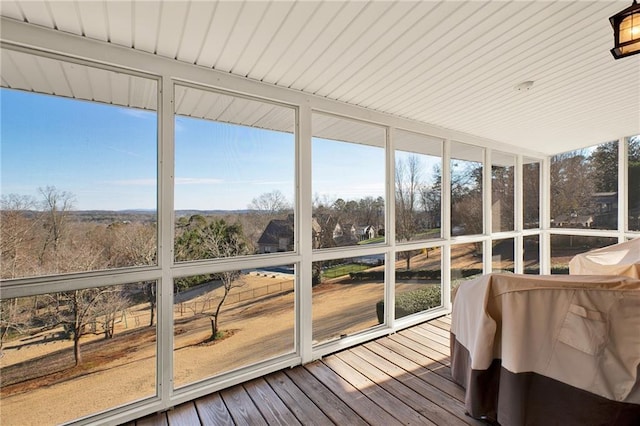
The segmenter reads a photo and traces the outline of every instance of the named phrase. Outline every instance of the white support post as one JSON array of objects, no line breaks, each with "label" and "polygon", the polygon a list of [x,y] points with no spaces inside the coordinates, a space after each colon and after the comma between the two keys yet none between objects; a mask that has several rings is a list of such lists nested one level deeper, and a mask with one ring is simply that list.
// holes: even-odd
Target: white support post
[{"label": "white support post", "polygon": [[157,356],[158,374],[158,394],[161,398],[164,406],[170,406],[169,402],[173,392],[173,278],[170,267],[174,261],[173,241],[174,207],[174,159],[175,155],[174,144],[174,85],[172,79],[166,75],[161,80],[158,114],[159,121],[158,188],[159,207],[158,212],[158,223],[164,224],[159,230],[158,262],[163,271],[157,288],[158,306],[157,318],[158,352]]},{"label": "white support post", "polygon": [[492,232],[493,225],[492,220],[492,164],[491,149],[485,148],[484,152],[483,177],[483,235],[490,236],[483,241],[483,273],[488,273],[492,271],[492,241],[490,237]]},{"label": "white support post", "polygon": [[523,171],[524,163],[522,155],[517,155],[514,173],[515,184],[514,187],[515,194],[514,195],[514,223],[517,234],[515,238],[514,257],[515,262],[514,267],[514,272],[520,274],[524,272],[524,238],[522,233],[524,228],[523,193]]},{"label": "white support post", "polygon": [[547,157],[541,162],[540,197],[540,228],[541,228],[539,245],[540,243],[540,273],[544,275],[550,274],[551,270],[551,253],[550,216],[550,170],[551,158]]},{"label": "white support post", "polygon": [[394,145],[395,128],[387,128],[386,137],[385,162],[386,162],[385,197],[387,201],[386,216],[385,233],[387,244],[390,248],[385,257],[385,316],[387,325],[395,330],[395,262],[396,252],[395,248],[396,244],[395,227],[395,151]]},{"label": "white support post", "polygon": [[626,214],[628,207],[628,168],[629,138],[623,138],[625,137],[619,139],[618,148],[618,202],[617,219],[619,235],[619,242],[625,242],[625,234],[628,228],[628,214]]},{"label": "white support post", "polygon": [[450,243],[451,233],[451,147],[451,140],[445,140],[443,143],[441,183],[441,229],[442,237],[446,243],[442,248],[441,262],[442,262],[441,276],[443,305],[446,309],[451,310],[451,247]]},{"label": "white support post", "polygon": [[312,131],[311,108],[306,105],[299,106],[297,117],[298,127],[296,150],[297,148],[297,167],[296,171],[297,183],[297,228],[298,250],[303,260],[297,266],[297,280],[296,285],[298,321],[297,326],[297,336],[300,356],[303,364],[312,361],[312,261],[313,246],[312,235],[312,157]]}]

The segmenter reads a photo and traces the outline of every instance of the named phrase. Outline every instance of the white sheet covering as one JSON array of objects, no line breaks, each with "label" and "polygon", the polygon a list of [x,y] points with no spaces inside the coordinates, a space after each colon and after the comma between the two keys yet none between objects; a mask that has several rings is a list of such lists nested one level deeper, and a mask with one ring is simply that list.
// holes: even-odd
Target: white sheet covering
[{"label": "white sheet covering", "polygon": [[501,359],[502,366],[513,373],[534,372],[615,401],[640,404],[640,388],[638,374],[640,367],[640,280],[626,277],[614,276],[543,276],[508,274],[490,274],[465,282],[459,287],[453,307],[451,332],[459,343],[469,350],[472,370],[486,370],[494,359]]},{"label": "white sheet covering", "polygon": [[575,256],[569,263],[570,275],[622,275],[640,279],[640,237],[632,240],[583,253]]}]

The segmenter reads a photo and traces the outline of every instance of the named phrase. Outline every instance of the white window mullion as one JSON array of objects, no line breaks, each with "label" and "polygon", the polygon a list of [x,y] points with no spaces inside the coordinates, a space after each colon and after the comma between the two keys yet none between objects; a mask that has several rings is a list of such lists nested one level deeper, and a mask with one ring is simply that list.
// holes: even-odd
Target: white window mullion
[{"label": "white window mullion", "polygon": [[296,298],[297,307],[296,312],[297,342],[302,363],[306,363],[312,360],[312,257],[313,251],[312,228],[312,132],[311,109],[307,106],[301,106],[298,111],[297,162],[296,176],[297,182],[297,211],[296,215],[298,226],[296,233],[298,240],[298,251],[302,257],[297,269]]},{"label": "white window mullion", "polygon": [[523,170],[524,164],[522,155],[518,155],[516,158],[516,163],[514,173],[515,184],[514,187],[514,223],[517,236],[515,237],[514,258],[515,263],[514,268],[514,273],[523,273],[524,269],[524,241],[522,232],[524,228],[523,193]]},{"label": "white window mullion", "polygon": [[393,141],[395,134],[395,128],[388,128],[386,138],[386,150],[385,154],[386,164],[386,190],[387,207],[386,212],[387,222],[385,226],[385,233],[387,244],[392,248],[387,253],[385,260],[385,285],[386,313],[385,311],[387,325],[392,328],[394,327],[395,317],[395,265],[396,255],[395,208],[395,150]]},{"label": "white window mullion", "polygon": [[161,398],[164,406],[168,408],[173,389],[173,278],[171,269],[174,260],[173,237],[174,212],[173,204],[174,182],[174,85],[170,77],[164,76],[161,81],[159,97],[160,101],[158,115],[159,119],[158,190],[158,222],[159,234],[158,259],[159,265],[162,269],[162,277],[157,287],[158,301],[157,318],[158,352],[157,356],[158,394]]},{"label": "white window mullion", "polygon": [[[491,150],[487,148],[484,150],[483,179],[483,234],[486,236],[491,236],[493,231],[492,226],[492,169]],[[483,272],[488,273],[492,271],[492,241],[490,237],[484,241],[483,260]]]},{"label": "white window mullion", "polygon": [[618,145],[618,192],[618,220],[619,242],[625,242],[625,233],[628,228],[628,190],[628,154],[629,138],[620,138]]},{"label": "white window mullion", "polygon": [[451,144],[450,140],[445,140],[443,144],[442,160],[441,183],[441,234],[446,243],[442,248],[442,256],[441,260],[442,264],[441,274],[442,290],[442,298],[443,306],[447,309],[451,310],[451,245],[450,247],[451,234]]},{"label": "white window mullion", "polygon": [[550,167],[551,157],[546,157],[541,163],[540,208],[540,226],[541,230],[540,237],[540,273],[544,275],[550,274],[551,270],[550,217]]}]

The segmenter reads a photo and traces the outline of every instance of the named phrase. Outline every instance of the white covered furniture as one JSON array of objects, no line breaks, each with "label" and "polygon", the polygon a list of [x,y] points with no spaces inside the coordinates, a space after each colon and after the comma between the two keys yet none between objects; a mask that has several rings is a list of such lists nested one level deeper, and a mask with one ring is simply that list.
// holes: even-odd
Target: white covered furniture
[{"label": "white covered furniture", "polygon": [[575,256],[569,263],[569,270],[571,275],[622,275],[640,279],[640,237],[632,240],[583,253]]},{"label": "white covered furniture", "polygon": [[640,425],[640,280],[621,276],[544,276],[509,274],[490,274],[462,283],[458,289],[453,308],[451,334],[451,372],[454,380],[466,389],[465,406],[470,416],[499,422],[502,426],[517,425]]}]

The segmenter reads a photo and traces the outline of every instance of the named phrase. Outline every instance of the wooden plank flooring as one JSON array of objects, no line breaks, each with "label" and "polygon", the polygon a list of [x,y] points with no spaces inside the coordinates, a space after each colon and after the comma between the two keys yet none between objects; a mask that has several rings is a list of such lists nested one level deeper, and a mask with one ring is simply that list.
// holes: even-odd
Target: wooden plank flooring
[{"label": "wooden plank flooring", "polygon": [[465,415],[463,389],[452,381],[449,360],[449,339],[450,317],[442,317],[385,337],[342,351],[306,365],[273,373],[178,406],[166,412],[144,417],[128,424],[138,426],[246,425],[409,425],[463,426],[484,424]]}]

